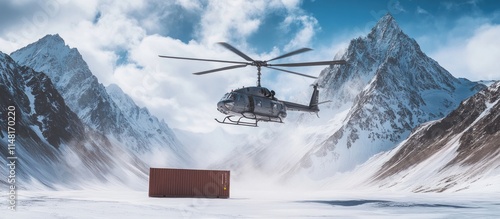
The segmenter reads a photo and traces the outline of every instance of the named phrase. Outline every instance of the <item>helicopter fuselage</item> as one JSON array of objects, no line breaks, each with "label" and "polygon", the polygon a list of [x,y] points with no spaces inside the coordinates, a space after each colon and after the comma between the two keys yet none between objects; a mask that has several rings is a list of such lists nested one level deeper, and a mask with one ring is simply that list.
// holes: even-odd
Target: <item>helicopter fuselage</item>
[{"label": "helicopter fuselage", "polygon": [[274,97],[274,91],[270,91],[266,88],[262,87],[245,87],[243,88],[237,89],[225,94],[222,99],[218,102],[217,107],[218,111],[229,116],[234,116],[263,121],[271,121],[280,122],[287,116],[286,109],[286,105],[281,101]]}]

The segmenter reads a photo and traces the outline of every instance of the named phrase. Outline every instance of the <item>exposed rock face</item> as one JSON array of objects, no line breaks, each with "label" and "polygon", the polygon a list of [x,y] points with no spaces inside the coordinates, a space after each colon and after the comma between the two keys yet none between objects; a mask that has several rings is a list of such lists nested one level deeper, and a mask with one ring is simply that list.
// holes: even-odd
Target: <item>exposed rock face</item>
[{"label": "exposed rock face", "polygon": [[[330,67],[322,71],[318,82],[325,90],[326,99],[333,100],[333,104],[324,111],[342,108],[350,109],[348,115],[344,118],[342,126],[338,129],[327,139],[306,156],[327,156],[330,153],[338,153],[338,158],[342,159],[342,154],[335,148],[346,147],[352,151],[351,164],[342,169],[347,170],[363,162],[376,153],[391,149],[404,139],[408,137],[413,129],[423,123],[444,117],[459,105],[461,101],[485,88],[485,86],[462,79],[455,78],[435,61],[424,54],[415,40],[409,37],[400,29],[392,16],[388,14],[382,18],[366,37],[353,39],[344,54],[338,57],[347,61],[347,65]],[[336,165],[331,159],[322,163],[322,165]],[[305,160],[315,159],[306,157]]]},{"label": "exposed rock face", "polygon": [[[447,183],[436,190],[443,191],[456,185],[458,180],[471,181],[476,180],[486,173],[500,167],[500,81],[487,88],[461,103],[458,108],[443,119],[426,124],[421,127],[403,144],[398,147],[397,151],[381,168],[376,175],[376,180],[397,179],[397,175],[411,171],[415,166],[424,164],[430,160],[437,154],[447,150],[447,157],[440,158],[444,161],[437,164],[429,174],[442,177]],[[460,174],[441,174],[457,167],[463,170]],[[415,191],[437,191],[423,187]]]},{"label": "exposed rock face", "polygon": [[[41,137],[54,147],[57,148],[62,144],[75,140],[82,140],[85,132],[83,123],[79,119],[66,105],[64,100],[51,83],[51,80],[44,74],[27,67],[17,65],[8,55],[1,53],[2,70],[2,96],[1,101],[3,106],[13,106],[17,107],[17,113],[16,118],[19,118],[20,132],[21,136],[30,136],[29,130],[33,128],[43,136],[36,136]],[[7,108],[1,107],[2,115],[6,115]],[[27,130],[21,131],[27,126],[35,126]],[[2,117],[1,119],[5,121],[6,118]]]},{"label": "exposed rock face", "polygon": [[[0,163],[6,164],[6,157],[18,156],[16,169],[17,185],[22,186],[34,181],[50,187],[57,185],[78,188],[83,182],[88,183],[96,181],[105,182],[121,178],[120,174],[125,173],[139,181],[145,181],[147,170],[146,165],[141,160],[109,141],[107,137],[93,130],[84,124],[75,113],[71,111],[47,75],[25,66],[20,66],[7,55],[0,52],[0,73],[1,79],[0,90],[2,94],[0,98],[0,105],[5,106],[0,109],[1,115],[7,115],[8,106],[15,107],[15,137],[13,155],[8,148],[9,143],[7,126],[0,127],[0,143],[2,156]],[[1,124],[7,124],[7,116],[2,116],[0,120]]]}]

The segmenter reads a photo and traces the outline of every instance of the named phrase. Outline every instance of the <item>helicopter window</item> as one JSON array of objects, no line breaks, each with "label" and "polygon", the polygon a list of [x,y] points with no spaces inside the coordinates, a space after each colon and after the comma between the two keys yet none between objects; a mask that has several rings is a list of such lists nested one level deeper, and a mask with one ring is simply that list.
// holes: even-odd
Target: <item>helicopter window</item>
[{"label": "helicopter window", "polygon": [[262,88],[261,89],[261,93],[266,97],[270,97],[271,95],[271,94],[268,89]]},{"label": "helicopter window", "polygon": [[257,100],[257,106],[261,107],[262,105],[262,101],[261,100]]},{"label": "helicopter window", "polygon": [[234,98],[234,94],[230,93],[226,93],[222,99],[223,100],[230,100]]}]

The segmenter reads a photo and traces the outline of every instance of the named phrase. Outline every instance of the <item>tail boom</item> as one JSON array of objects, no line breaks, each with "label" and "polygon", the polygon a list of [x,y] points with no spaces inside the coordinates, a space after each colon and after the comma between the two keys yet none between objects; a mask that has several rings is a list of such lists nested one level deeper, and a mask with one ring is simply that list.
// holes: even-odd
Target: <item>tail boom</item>
[{"label": "tail boom", "polygon": [[316,84],[314,84],[313,87],[314,88],[312,96],[310,101],[309,106],[295,103],[284,101],[283,102],[287,108],[287,110],[293,111],[312,112],[317,113],[319,112],[319,108],[318,105],[320,104],[319,101],[319,92],[317,88],[319,86]]}]

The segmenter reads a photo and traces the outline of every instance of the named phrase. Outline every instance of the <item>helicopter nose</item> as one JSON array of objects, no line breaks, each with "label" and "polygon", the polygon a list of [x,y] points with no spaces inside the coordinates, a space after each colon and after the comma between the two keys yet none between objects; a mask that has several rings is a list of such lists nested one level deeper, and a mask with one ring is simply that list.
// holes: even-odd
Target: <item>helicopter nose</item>
[{"label": "helicopter nose", "polygon": [[225,101],[220,101],[217,103],[217,107],[218,111],[220,111],[222,113],[226,114],[231,110],[234,105],[234,103],[233,101],[223,100]]}]

